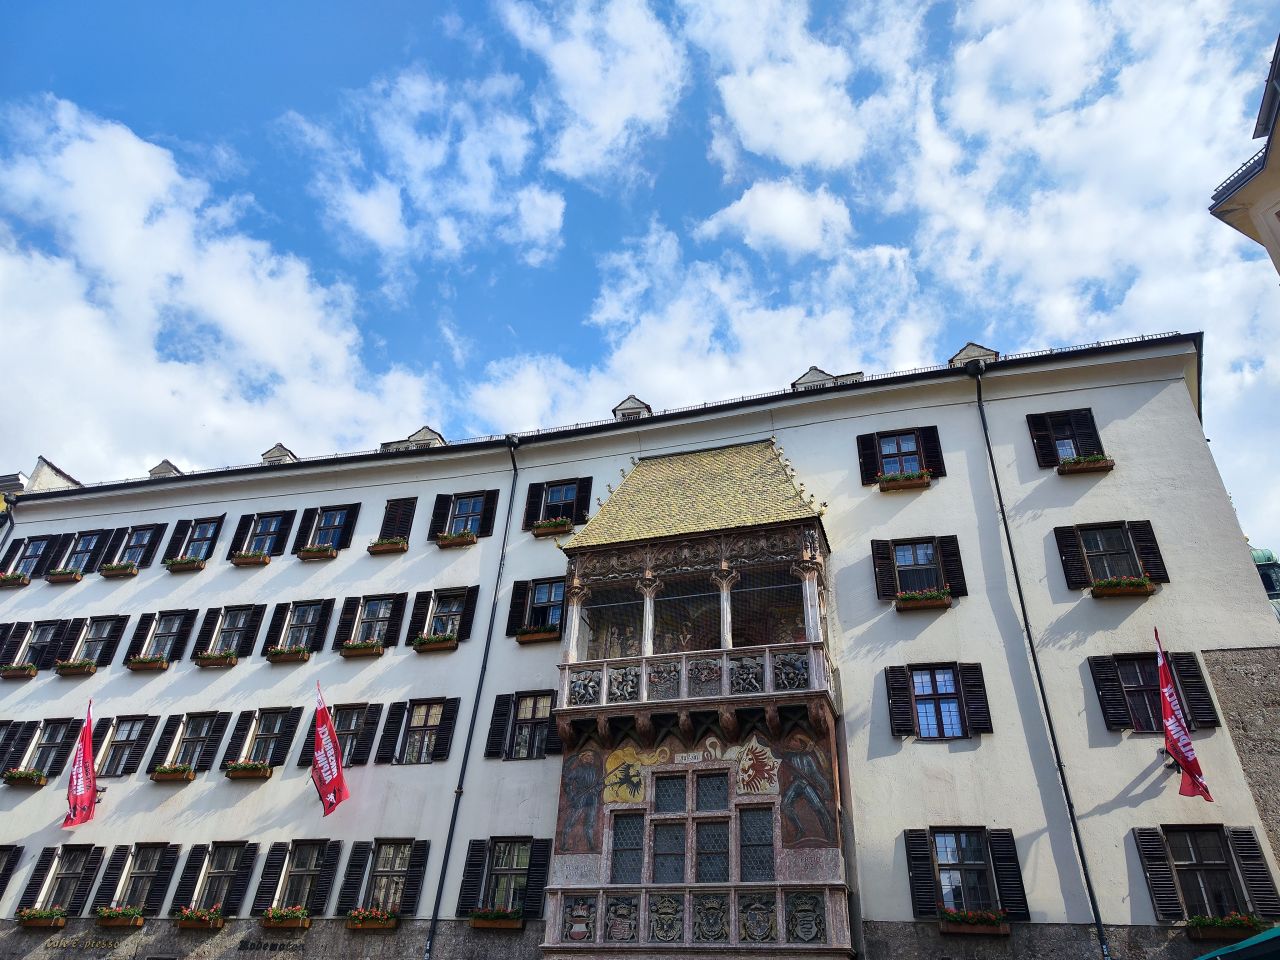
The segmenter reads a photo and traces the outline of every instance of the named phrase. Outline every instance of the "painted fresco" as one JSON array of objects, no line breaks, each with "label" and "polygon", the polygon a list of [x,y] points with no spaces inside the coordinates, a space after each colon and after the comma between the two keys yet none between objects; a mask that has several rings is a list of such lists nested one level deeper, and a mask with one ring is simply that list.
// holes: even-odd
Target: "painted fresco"
[{"label": "painted fresco", "polygon": [[822,745],[806,733],[795,731],[785,738],[781,751],[782,764],[780,776],[782,841],[784,848],[837,846],[837,833],[834,789],[829,755]]},{"label": "painted fresco", "polygon": [[603,754],[598,749],[587,747],[567,757],[563,765],[559,813],[559,828],[556,841],[556,850],[561,853],[600,853],[601,839],[603,808],[601,800],[604,779]]}]

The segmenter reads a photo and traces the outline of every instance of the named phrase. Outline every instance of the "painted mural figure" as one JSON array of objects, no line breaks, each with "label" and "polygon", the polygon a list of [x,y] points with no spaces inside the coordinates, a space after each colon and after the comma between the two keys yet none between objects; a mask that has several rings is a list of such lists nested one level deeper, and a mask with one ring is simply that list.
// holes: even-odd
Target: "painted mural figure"
[{"label": "painted mural figure", "polygon": [[570,758],[565,762],[562,774],[562,804],[560,832],[557,845],[561,852],[598,852],[600,848],[599,831],[601,820],[601,796],[604,786],[603,763],[599,752],[586,748]]},{"label": "painted mural figure", "polygon": [[[784,830],[784,843],[795,845],[807,840],[832,845],[836,843],[836,828],[832,811],[834,798],[828,762],[814,742],[798,731],[788,738],[782,753],[784,775],[789,782],[784,787],[781,799],[781,810],[785,827],[790,827],[790,831]],[[808,818],[801,817],[807,810]]]}]

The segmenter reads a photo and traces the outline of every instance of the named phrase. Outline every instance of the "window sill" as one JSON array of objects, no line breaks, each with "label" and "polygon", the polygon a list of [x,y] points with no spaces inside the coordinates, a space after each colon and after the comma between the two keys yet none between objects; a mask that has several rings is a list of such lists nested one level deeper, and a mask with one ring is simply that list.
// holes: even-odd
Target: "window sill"
[{"label": "window sill", "polygon": [[170,563],[165,566],[170,574],[177,574],[197,572],[204,570],[206,565],[206,560],[187,560],[183,561]]},{"label": "window sill", "polygon": [[1145,597],[1154,594],[1156,590],[1155,583],[1148,586],[1108,586],[1104,587],[1096,586],[1091,588],[1091,597],[1096,598],[1137,597]]},{"label": "window sill", "polygon": [[33,679],[38,671],[34,668],[10,669],[0,671],[0,679],[7,680],[26,680]]},{"label": "window sill", "polygon": [[294,918],[277,920],[261,919],[260,924],[263,929],[309,929],[311,925],[311,920],[308,916],[307,917]]},{"label": "window sill", "polygon": [[340,655],[344,658],[362,658],[381,657],[386,649],[380,645],[372,646],[347,646],[345,645],[339,648]]},{"label": "window sill", "polygon": [[23,777],[4,777],[3,782],[6,786],[30,789],[38,789],[45,786],[48,781],[47,776],[41,776],[37,778]]},{"label": "window sill", "polygon": [[99,928],[134,928],[143,926],[145,918],[140,916],[123,916],[121,917],[98,917],[96,923]]},{"label": "window sill", "polygon": [[408,544],[406,540],[402,542],[373,544],[369,544],[367,548],[367,552],[372,555],[400,554],[408,552]]},{"label": "window sill", "polygon": [[36,918],[19,920],[18,924],[25,928],[56,928],[60,929],[66,926],[66,917],[55,917],[53,918]]},{"label": "window sill", "polygon": [[80,582],[84,576],[79,572],[51,574],[45,576],[45,581],[50,584],[71,584]]},{"label": "window sill", "polygon": [[225,778],[232,780],[267,780],[271,778],[273,771],[273,767],[267,767],[262,769],[227,769],[224,773]]},{"label": "window sill", "polygon": [[941,597],[943,598],[903,600],[894,600],[895,611],[906,612],[922,610],[941,610],[951,608],[953,601],[952,597]]},{"label": "window sill", "polygon": [[398,919],[393,919],[382,921],[366,921],[362,923],[358,923],[351,920],[346,920],[346,929],[356,931],[388,931],[395,930],[398,926]]},{"label": "window sill", "polygon": [[943,920],[939,922],[939,931],[944,935],[964,935],[977,936],[1008,937],[1012,934],[1009,923],[1004,923],[997,926],[987,925],[956,923]]},{"label": "window sill", "polygon": [[1055,471],[1060,475],[1066,475],[1111,472],[1114,468],[1115,464],[1113,460],[1108,460],[1084,463],[1059,464]]},{"label": "window sill", "polygon": [[139,672],[157,672],[166,671],[170,665],[168,660],[158,660],[156,661],[126,661],[126,668],[132,671]]},{"label": "window sill", "polygon": [[96,664],[92,663],[87,664],[65,665],[55,665],[55,673],[60,676],[67,677],[76,677],[93,675],[96,671]]},{"label": "window sill", "polygon": [[517,643],[522,644],[526,644],[543,642],[560,639],[560,630],[551,630],[549,631],[541,631],[529,632],[517,634],[515,638]]},{"label": "window sill", "polygon": [[305,562],[310,561],[319,561],[336,559],[338,549],[329,547],[321,547],[317,548],[309,547],[298,550],[297,555],[300,560]]},{"label": "window sill", "polygon": [[563,534],[570,533],[574,530],[574,523],[567,521],[563,523],[541,526],[534,526],[531,532],[535,538],[548,538]]},{"label": "window sill", "polygon": [[217,930],[222,928],[224,924],[224,918],[219,918],[211,920],[187,919],[178,918],[175,922],[177,929],[200,930]]},{"label": "window sill", "polygon": [[138,569],[136,565],[129,566],[110,569],[100,569],[99,572],[102,577],[106,579],[113,579],[134,577],[138,575]]},{"label": "window sill", "polygon": [[424,654],[431,653],[452,651],[458,648],[458,640],[455,638],[449,640],[433,642],[424,641],[410,643],[416,653]]},{"label": "window sill", "polygon": [[8,576],[0,579],[0,589],[17,589],[25,587],[30,584],[30,578],[26,576]]},{"label": "window sill", "polygon": [[893,480],[881,480],[878,485],[880,492],[894,492],[930,488],[932,480],[931,476],[918,478]]},{"label": "window sill", "polygon": [[461,535],[448,537],[440,536],[436,539],[436,544],[439,549],[447,549],[471,546],[477,543],[477,536],[473,533],[467,533]]},{"label": "window sill", "polygon": [[1258,935],[1262,930],[1235,929],[1220,927],[1191,927],[1186,928],[1187,938],[1193,941],[1210,942],[1240,942]]},{"label": "window sill", "polygon": [[515,930],[522,929],[524,922],[522,918],[486,919],[473,917],[469,919],[469,927],[477,929],[506,929]]},{"label": "window sill", "polygon": [[201,656],[193,658],[197,666],[206,669],[222,669],[236,666],[238,662],[238,657],[234,654],[227,654],[215,656]]},{"label": "window sill", "polygon": [[195,778],[195,770],[184,771],[152,772],[149,776],[150,780],[157,783],[180,783],[193,782]]},{"label": "window sill", "polygon": [[270,556],[234,556],[231,560],[232,565],[236,567],[263,567],[268,565],[271,559]]},{"label": "window sill", "polygon": [[271,663],[304,663],[310,660],[311,654],[309,650],[303,649],[301,650],[291,650],[272,653],[268,652],[266,656],[267,661]]}]

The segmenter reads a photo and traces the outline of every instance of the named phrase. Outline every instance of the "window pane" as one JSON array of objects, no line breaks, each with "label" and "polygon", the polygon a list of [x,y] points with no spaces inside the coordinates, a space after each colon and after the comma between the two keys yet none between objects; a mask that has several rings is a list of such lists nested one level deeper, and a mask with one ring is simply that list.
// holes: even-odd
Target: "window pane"
[{"label": "window pane", "polygon": [[741,810],[739,818],[740,844],[740,879],[745,882],[770,881],[774,880],[773,814],[771,809],[749,809]]},{"label": "window pane", "polygon": [[729,826],[724,820],[714,822],[699,822],[696,826],[696,848],[697,852],[696,873],[696,883],[719,883],[728,882],[729,876],[728,864]]},{"label": "window pane", "polygon": [[685,824],[681,823],[658,823],[653,828],[654,850],[654,883],[684,883],[684,862]]},{"label": "window pane", "polygon": [[673,777],[661,777],[655,778],[655,803],[654,808],[656,813],[680,813],[686,811],[685,786],[685,779],[682,775]]},{"label": "window pane", "polygon": [[611,883],[641,883],[643,829],[644,819],[642,814],[619,814],[614,817],[614,822]]},{"label": "window pane", "polygon": [[728,782],[726,774],[704,774],[697,777],[697,790],[696,805],[698,811],[711,811],[728,809]]}]

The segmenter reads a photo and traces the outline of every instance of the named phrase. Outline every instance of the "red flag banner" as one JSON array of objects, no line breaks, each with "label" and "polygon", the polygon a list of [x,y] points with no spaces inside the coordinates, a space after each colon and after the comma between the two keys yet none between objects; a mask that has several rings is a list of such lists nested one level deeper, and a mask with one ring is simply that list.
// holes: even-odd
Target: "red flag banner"
[{"label": "red flag banner", "polygon": [[314,734],[314,745],[311,775],[323,807],[323,816],[327,816],[335,810],[339,804],[350,797],[343,773],[341,750],[329,712],[317,682],[317,699]]},{"label": "red flag banner", "polygon": [[1155,635],[1166,752],[1180,767],[1182,776],[1179,794],[1188,797],[1200,796],[1209,802],[1214,802],[1203,775],[1191,741],[1175,685],[1172,671],[1163,651],[1157,629]]},{"label": "red flag banner", "polygon": [[67,794],[68,812],[61,825],[64,829],[91,821],[94,815],[97,798],[94,751],[92,741],[92,700],[86,710],[85,721],[80,733],[71,766],[71,771]]}]

